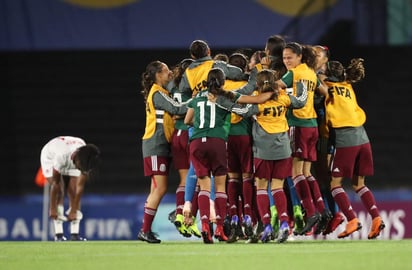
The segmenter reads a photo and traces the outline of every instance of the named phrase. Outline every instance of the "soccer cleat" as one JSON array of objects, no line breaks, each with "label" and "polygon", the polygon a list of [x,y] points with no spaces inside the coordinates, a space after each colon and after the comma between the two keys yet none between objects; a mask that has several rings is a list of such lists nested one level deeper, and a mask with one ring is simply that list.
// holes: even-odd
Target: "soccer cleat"
[{"label": "soccer cleat", "polygon": [[213,240],[211,236],[210,229],[210,224],[208,223],[203,223],[202,221],[202,230],[201,235],[202,233],[203,242],[206,244],[213,244]]},{"label": "soccer cleat", "polygon": [[223,225],[225,235],[227,235],[227,236],[231,234],[231,219],[229,215],[226,215],[226,216],[224,220]]},{"label": "soccer cleat", "polygon": [[344,238],[348,236],[354,232],[359,230],[363,227],[357,218],[354,218],[346,224],[346,227],[344,231],[338,235],[338,238]]},{"label": "soccer cleat", "polygon": [[228,239],[227,237],[224,233],[223,225],[218,225],[217,224],[216,229],[214,233],[214,237],[220,241],[227,241]]},{"label": "soccer cleat", "polygon": [[245,233],[247,237],[249,237],[253,236],[253,225],[251,217],[249,215],[245,215],[243,219],[243,224]]},{"label": "soccer cleat", "polygon": [[171,211],[168,215],[168,219],[171,223],[175,223],[174,222],[176,218],[176,210]]},{"label": "soccer cleat", "polygon": [[302,210],[300,205],[296,205],[294,206],[293,206],[294,224],[294,231],[298,232],[302,231],[305,225],[304,219],[303,217]]},{"label": "soccer cleat", "polygon": [[188,227],[187,228],[190,233],[195,236],[199,238],[202,236],[201,233],[198,228],[197,225],[196,219],[193,216],[193,221],[192,225],[191,225]]},{"label": "soccer cleat", "polygon": [[287,221],[282,221],[279,230],[277,240],[278,243],[282,243],[286,241],[288,239],[289,233],[289,225]]},{"label": "soccer cleat", "polygon": [[323,233],[323,235],[326,235],[335,231],[338,226],[343,223],[345,219],[342,213],[338,212],[337,211],[330,222],[329,222],[327,227]]},{"label": "soccer cleat", "polygon": [[73,241],[87,241],[87,239],[80,236],[78,235],[80,234],[71,234],[70,240]]},{"label": "soccer cleat", "polygon": [[325,208],[321,215],[320,221],[318,223],[314,232],[315,235],[321,234],[323,232],[327,229],[329,221],[332,220],[333,216],[329,209]]},{"label": "soccer cleat", "polygon": [[230,222],[230,228],[229,237],[228,235],[227,243],[232,243],[237,241],[237,237],[238,237],[237,233],[237,229],[239,221],[239,219],[237,215],[233,215]]},{"label": "soccer cleat", "polygon": [[295,230],[294,233],[296,235],[305,235],[309,232],[311,232],[312,228],[318,223],[321,217],[322,216],[318,213],[315,213],[315,214],[307,218],[306,223],[302,230],[298,231]]},{"label": "soccer cleat", "polygon": [[148,232],[139,231],[138,236],[138,240],[145,241],[149,243],[161,243],[161,240],[157,238],[157,234],[154,233],[150,231]]},{"label": "soccer cleat", "polygon": [[243,230],[243,228],[239,222],[236,227],[236,231],[237,239],[245,239],[247,238],[244,233]]},{"label": "soccer cleat", "polygon": [[67,238],[62,234],[56,234],[54,238],[55,243],[56,242],[67,241]]},{"label": "soccer cleat", "polygon": [[378,236],[379,236],[381,231],[385,228],[385,225],[380,216],[373,218],[372,223],[371,230],[368,235],[368,239],[374,239]]},{"label": "soccer cleat", "polygon": [[271,225],[270,224],[266,224],[262,233],[260,239],[262,242],[262,243],[266,243],[270,241],[271,239],[272,233],[273,235],[273,230]]},{"label": "soccer cleat", "polygon": [[270,208],[271,214],[271,225],[273,229],[273,237],[274,239],[278,237],[279,225],[279,221],[277,211],[275,206],[271,206]]},{"label": "soccer cleat", "polygon": [[177,214],[175,219],[174,224],[179,233],[185,237],[191,237],[191,234],[187,227],[186,227],[183,222],[184,218],[185,217],[181,214]]}]

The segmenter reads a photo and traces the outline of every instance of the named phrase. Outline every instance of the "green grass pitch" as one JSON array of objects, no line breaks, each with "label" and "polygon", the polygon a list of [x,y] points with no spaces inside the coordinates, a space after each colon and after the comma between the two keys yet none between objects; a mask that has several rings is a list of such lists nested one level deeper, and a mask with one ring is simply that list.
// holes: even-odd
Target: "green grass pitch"
[{"label": "green grass pitch", "polygon": [[231,244],[215,242],[211,245],[203,244],[200,239],[199,242],[190,241],[166,242],[159,244],[150,244],[138,241],[41,242],[0,242],[0,270],[16,269],[29,270],[33,269],[46,270],[66,270],[104,269],[125,270],[132,269],[136,270],[163,269],[213,270],[222,269],[230,270],[251,269],[307,270],[312,269],[320,270],[324,269],[377,270],[381,269],[390,270],[412,269],[412,240],[350,240],[322,241],[316,240],[296,241],[279,244],[272,242],[264,244],[247,244],[240,242]]}]

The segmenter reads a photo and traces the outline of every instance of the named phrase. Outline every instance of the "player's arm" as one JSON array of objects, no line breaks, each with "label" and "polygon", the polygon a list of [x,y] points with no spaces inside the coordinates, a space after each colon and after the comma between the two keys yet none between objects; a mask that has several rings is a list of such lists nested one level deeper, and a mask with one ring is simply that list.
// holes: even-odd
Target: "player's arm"
[{"label": "player's arm", "polygon": [[242,95],[237,99],[237,103],[250,104],[260,104],[265,102],[271,98],[273,94],[273,92],[267,92],[263,93],[258,94],[260,95],[252,96],[246,95]]},{"label": "player's arm", "polygon": [[194,109],[192,108],[188,108],[184,121],[185,124],[188,125],[193,125],[194,111]]},{"label": "player's arm", "polygon": [[256,67],[254,67],[251,72],[250,76],[249,76],[247,84],[236,90],[233,90],[236,92],[243,95],[248,95],[252,94],[255,89],[256,89],[256,85],[257,79],[256,79],[258,71]]},{"label": "player's arm", "polygon": [[160,92],[156,92],[153,96],[153,102],[156,108],[161,109],[168,112],[173,115],[183,115],[186,113],[187,109],[186,103],[180,103],[164,93]]}]

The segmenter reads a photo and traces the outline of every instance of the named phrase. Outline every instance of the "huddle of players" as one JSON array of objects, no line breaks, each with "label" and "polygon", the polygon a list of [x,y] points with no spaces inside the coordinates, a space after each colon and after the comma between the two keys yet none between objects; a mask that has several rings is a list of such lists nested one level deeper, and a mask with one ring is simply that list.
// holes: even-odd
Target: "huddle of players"
[{"label": "huddle of players", "polygon": [[[173,76],[166,88],[181,105],[187,102],[191,116],[175,115],[175,128],[170,141],[174,164],[180,175],[180,182],[176,192],[176,209],[169,218],[183,236],[189,237],[193,235],[203,238],[204,243],[213,243],[212,236],[221,241],[234,242],[242,237],[251,242],[276,240],[280,243],[286,241],[291,231],[298,235],[331,233],[345,219],[338,209],[350,205],[340,184],[348,172],[340,175],[339,167],[330,167],[331,159],[336,149],[331,123],[325,123],[325,96],[332,97],[333,83],[347,83],[344,78],[335,82],[335,74],[329,74],[329,50],[323,46],[306,46],[294,42],[286,43],[283,37],[276,35],[268,38],[264,51],[255,51],[250,60],[240,52],[227,56],[221,54],[212,59],[210,50],[206,42],[199,40],[192,42],[190,49],[191,59],[185,59],[174,68]],[[198,173],[207,168],[195,151],[201,146],[196,140],[206,140],[208,134],[198,135],[200,128],[198,120],[205,116],[196,108],[209,102],[232,113],[226,136],[220,136],[226,143],[224,154],[228,166],[226,171],[210,169],[213,173]],[[384,227],[372,194],[362,182],[357,190],[374,221],[368,238],[376,238]],[[352,210],[343,209],[348,222],[347,228],[338,237],[343,238],[360,229],[361,225]],[[281,141],[273,147],[282,147],[282,157],[278,152],[272,153],[264,148],[270,146],[262,134],[270,134],[274,131],[280,131],[275,139]],[[146,224],[146,229],[140,232],[138,238],[151,243],[161,243]],[[265,116],[270,113],[288,120],[282,122],[282,127],[270,127]],[[335,168],[333,196],[330,191],[331,174],[329,167]],[[197,227],[195,218],[199,209],[201,220],[201,233]],[[370,175],[371,163],[366,174],[350,171],[351,175]],[[311,162],[316,162],[315,173],[318,181],[312,175]],[[221,93],[221,89],[232,92],[232,96]],[[363,67],[361,61],[355,60],[358,68]],[[192,124],[195,136],[189,134]],[[355,127],[364,125],[360,120]],[[256,104],[243,106],[238,103]],[[273,94],[264,96],[265,91]],[[338,207],[333,203],[336,199]]]}]

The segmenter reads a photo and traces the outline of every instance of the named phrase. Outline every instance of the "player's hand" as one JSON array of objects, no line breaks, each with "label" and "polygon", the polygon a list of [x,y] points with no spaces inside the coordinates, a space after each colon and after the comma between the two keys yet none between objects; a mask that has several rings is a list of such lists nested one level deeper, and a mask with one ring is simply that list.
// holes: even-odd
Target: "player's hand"
[{"label": "player's hand", "polygon": [[50,208],[49,213],[49,217],[52,219],[57,219],[58,215],[57,210],[56,208]]},{"label": "player's hand", "polygon": [[76,220],[77,218],[77,211],[70,211],[68,214],[67,218],[69,221]]},{"label": "player's hand", "polygon": [[262,61],[260,62],[263,68],[269,68],[269,66],[271,62],[270,58],[268,57],[264,57],[260,60]]}]

